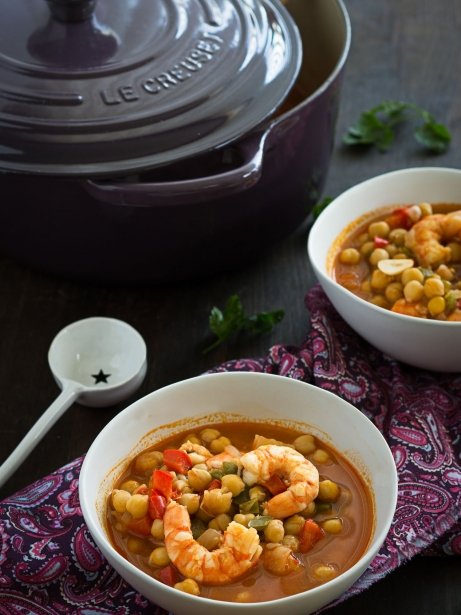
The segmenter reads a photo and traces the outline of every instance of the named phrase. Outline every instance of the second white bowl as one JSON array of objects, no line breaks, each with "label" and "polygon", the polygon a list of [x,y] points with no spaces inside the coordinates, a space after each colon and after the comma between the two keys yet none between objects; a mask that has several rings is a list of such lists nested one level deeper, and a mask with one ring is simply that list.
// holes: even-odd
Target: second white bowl
[{"label": "second white bowl", "polygon": [[403,169],[377,176],[352,187],[333,200],[317,219],[310,230],[308,241],[308,255],[315,273],[323,289],[338,312],[352,328],[375,347],[394,358],[411,365],[429,370],[448,372],[461,372],[461,322],[445,322],[402,315],[374,305],[360,298],[336,282],[331,275],[331,247],[342,231],[351,223],[366,214],[385,206],[396,206],[426,201],[433,203],[461,203],[461,170],[447,168],[427,167]]}]

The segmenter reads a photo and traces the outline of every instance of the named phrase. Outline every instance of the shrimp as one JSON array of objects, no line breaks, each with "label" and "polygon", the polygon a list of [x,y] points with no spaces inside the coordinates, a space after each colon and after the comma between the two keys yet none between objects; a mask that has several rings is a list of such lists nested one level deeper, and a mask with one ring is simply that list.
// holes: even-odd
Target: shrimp
[{"label": "shrimp", "polygon": [[236,463],[239,468],[240,466],[240,458],[242,454],[237,448],[232,445],[229,445],[225,447],[224,451],[211,457],[207,458],[206,463],[208,467],[214,469],[222,467],[223,462],[228,461]]},{"label": "shrimp", "polygon": [[461,211],[455,211],[447,214],[435,214],[426,216],[412,226],[406,235],[405,242],[406,247],[412,250],[420,265],[427,267],[435,266],[449,262],[451,258],[451,249],[441,243],[450,241],[451,239],[461,241]]},{"label": "shrimp", "polygon": [[300,453],[286,446],[264,445],[243,455],[240,459],[243,467],[243,481],[249,485],[266,482],[273,474],[278,474],[288,482],[288,489],[272,497],[267,503],[264,512],[275,518],[282,519],[302,511],[317,497],[319,488],[319,474],[317,468]]},{"label": "shrimp", "polygon": [[192,535],[190,518],[187,508],[171,500],[165,511],[164,519],[165,546],[169,557],[172,562],[184,576],[209,585],[223,585],[231,582],[241,576],[256,565],[262,552],[257,531],[253,528],[248,528],[234,521],[230,523],[224,533],[221,546],[211,552],[196,541]]}]

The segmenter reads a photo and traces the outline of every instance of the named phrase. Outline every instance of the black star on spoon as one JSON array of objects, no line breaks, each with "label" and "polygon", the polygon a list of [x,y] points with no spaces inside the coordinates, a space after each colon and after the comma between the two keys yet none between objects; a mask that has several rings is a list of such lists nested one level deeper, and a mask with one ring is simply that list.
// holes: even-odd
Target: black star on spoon
[{"label": "black star on spoon", "polygon": [[110,374],[105,374],[101,368],[97,374],[92,374],[92,376],[95,380],[95,384],[97,384],[101,382],[107,383],[107,379],[112,375]]}]

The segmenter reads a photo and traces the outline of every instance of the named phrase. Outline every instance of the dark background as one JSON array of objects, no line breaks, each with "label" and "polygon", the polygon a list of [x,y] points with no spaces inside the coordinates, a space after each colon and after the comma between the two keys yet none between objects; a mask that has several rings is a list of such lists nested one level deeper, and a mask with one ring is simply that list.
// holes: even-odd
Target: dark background
[{"label": "dark background", "polygon": [[[149,363],[147,377],[141,388],[127,403],[161,386],[199,374],[228,359],[263,355],[273,343],[300,344],[310,327],[304,304],[305,292],[315,282],[306,257],[307,223],[293,235],[242,270],[205,280],[139,289],[100,287],[55,278],[0,257],[0,455],[4,458],[60,392],[48,368],[47,355],[50,342],[60,329],[73,321],[93,315],[105,315],[126,320],[141,332],[147,343]],[[357,182],[386,171],[411,166],[459,166],[461,141],[461,0],[430,1],[426,0],[346,0],[353,27],[353,40],[345,77],[334,154],[324,195],[334,196]],[[461,562],[460,558],[418,557],[359,596],[329,611],[332,615],[363,614],[385,615],[431,614],[459,615],[461,611]],[[409,125],[400,131],[391,150],[384,154],[374,150],[352,151],[341,145],[341,136],[362,112],[385,99],[394,99],[415,103],[426,109],[451,130],[453,141],[447,153],[436,156],[425,153],[413,139]],[[59,421],[8,483],[0,491],[0,499],[84,453],[101,429],[126,403],[107,409],[89,409],[75,404]],[[232,293],[239,293],[247,313],[278,308],[285,309],[285,318],[271,334],[258,338],[243,338],[205,355],[201,351],[211,340],[208,331],[208,315],[213,305],[222,306]]]}]

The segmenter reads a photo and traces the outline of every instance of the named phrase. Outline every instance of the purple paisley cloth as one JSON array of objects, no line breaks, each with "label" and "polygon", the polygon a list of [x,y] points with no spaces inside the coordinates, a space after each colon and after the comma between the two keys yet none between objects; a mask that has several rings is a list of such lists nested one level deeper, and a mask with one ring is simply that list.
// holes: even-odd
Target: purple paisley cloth
[{"label": "purple paisley cloth", "polygon": [[[382,432],[393,452],[399,475],[398,505],[390,531],[379,553],[359,580],[338,601],[362,591],[417,554],[461,555],[461,374],[445,374],[421,371],[402,364],[379,352],[354,333],[339,316],[319,287],[315,286],[306,296],[306,306],[310,314],[311,329],[301,346],[274,345],[264,358],[230,361],[210,371],[248,371],[267,372],[305,381],[337,394],[360,409]],[[78,500],[78,481],[82,458],[78,459],[0,502],[0,615],[165,615],[166,611],[152,604],[126,584],[105,560],[96,546],[84,522]]]}]

